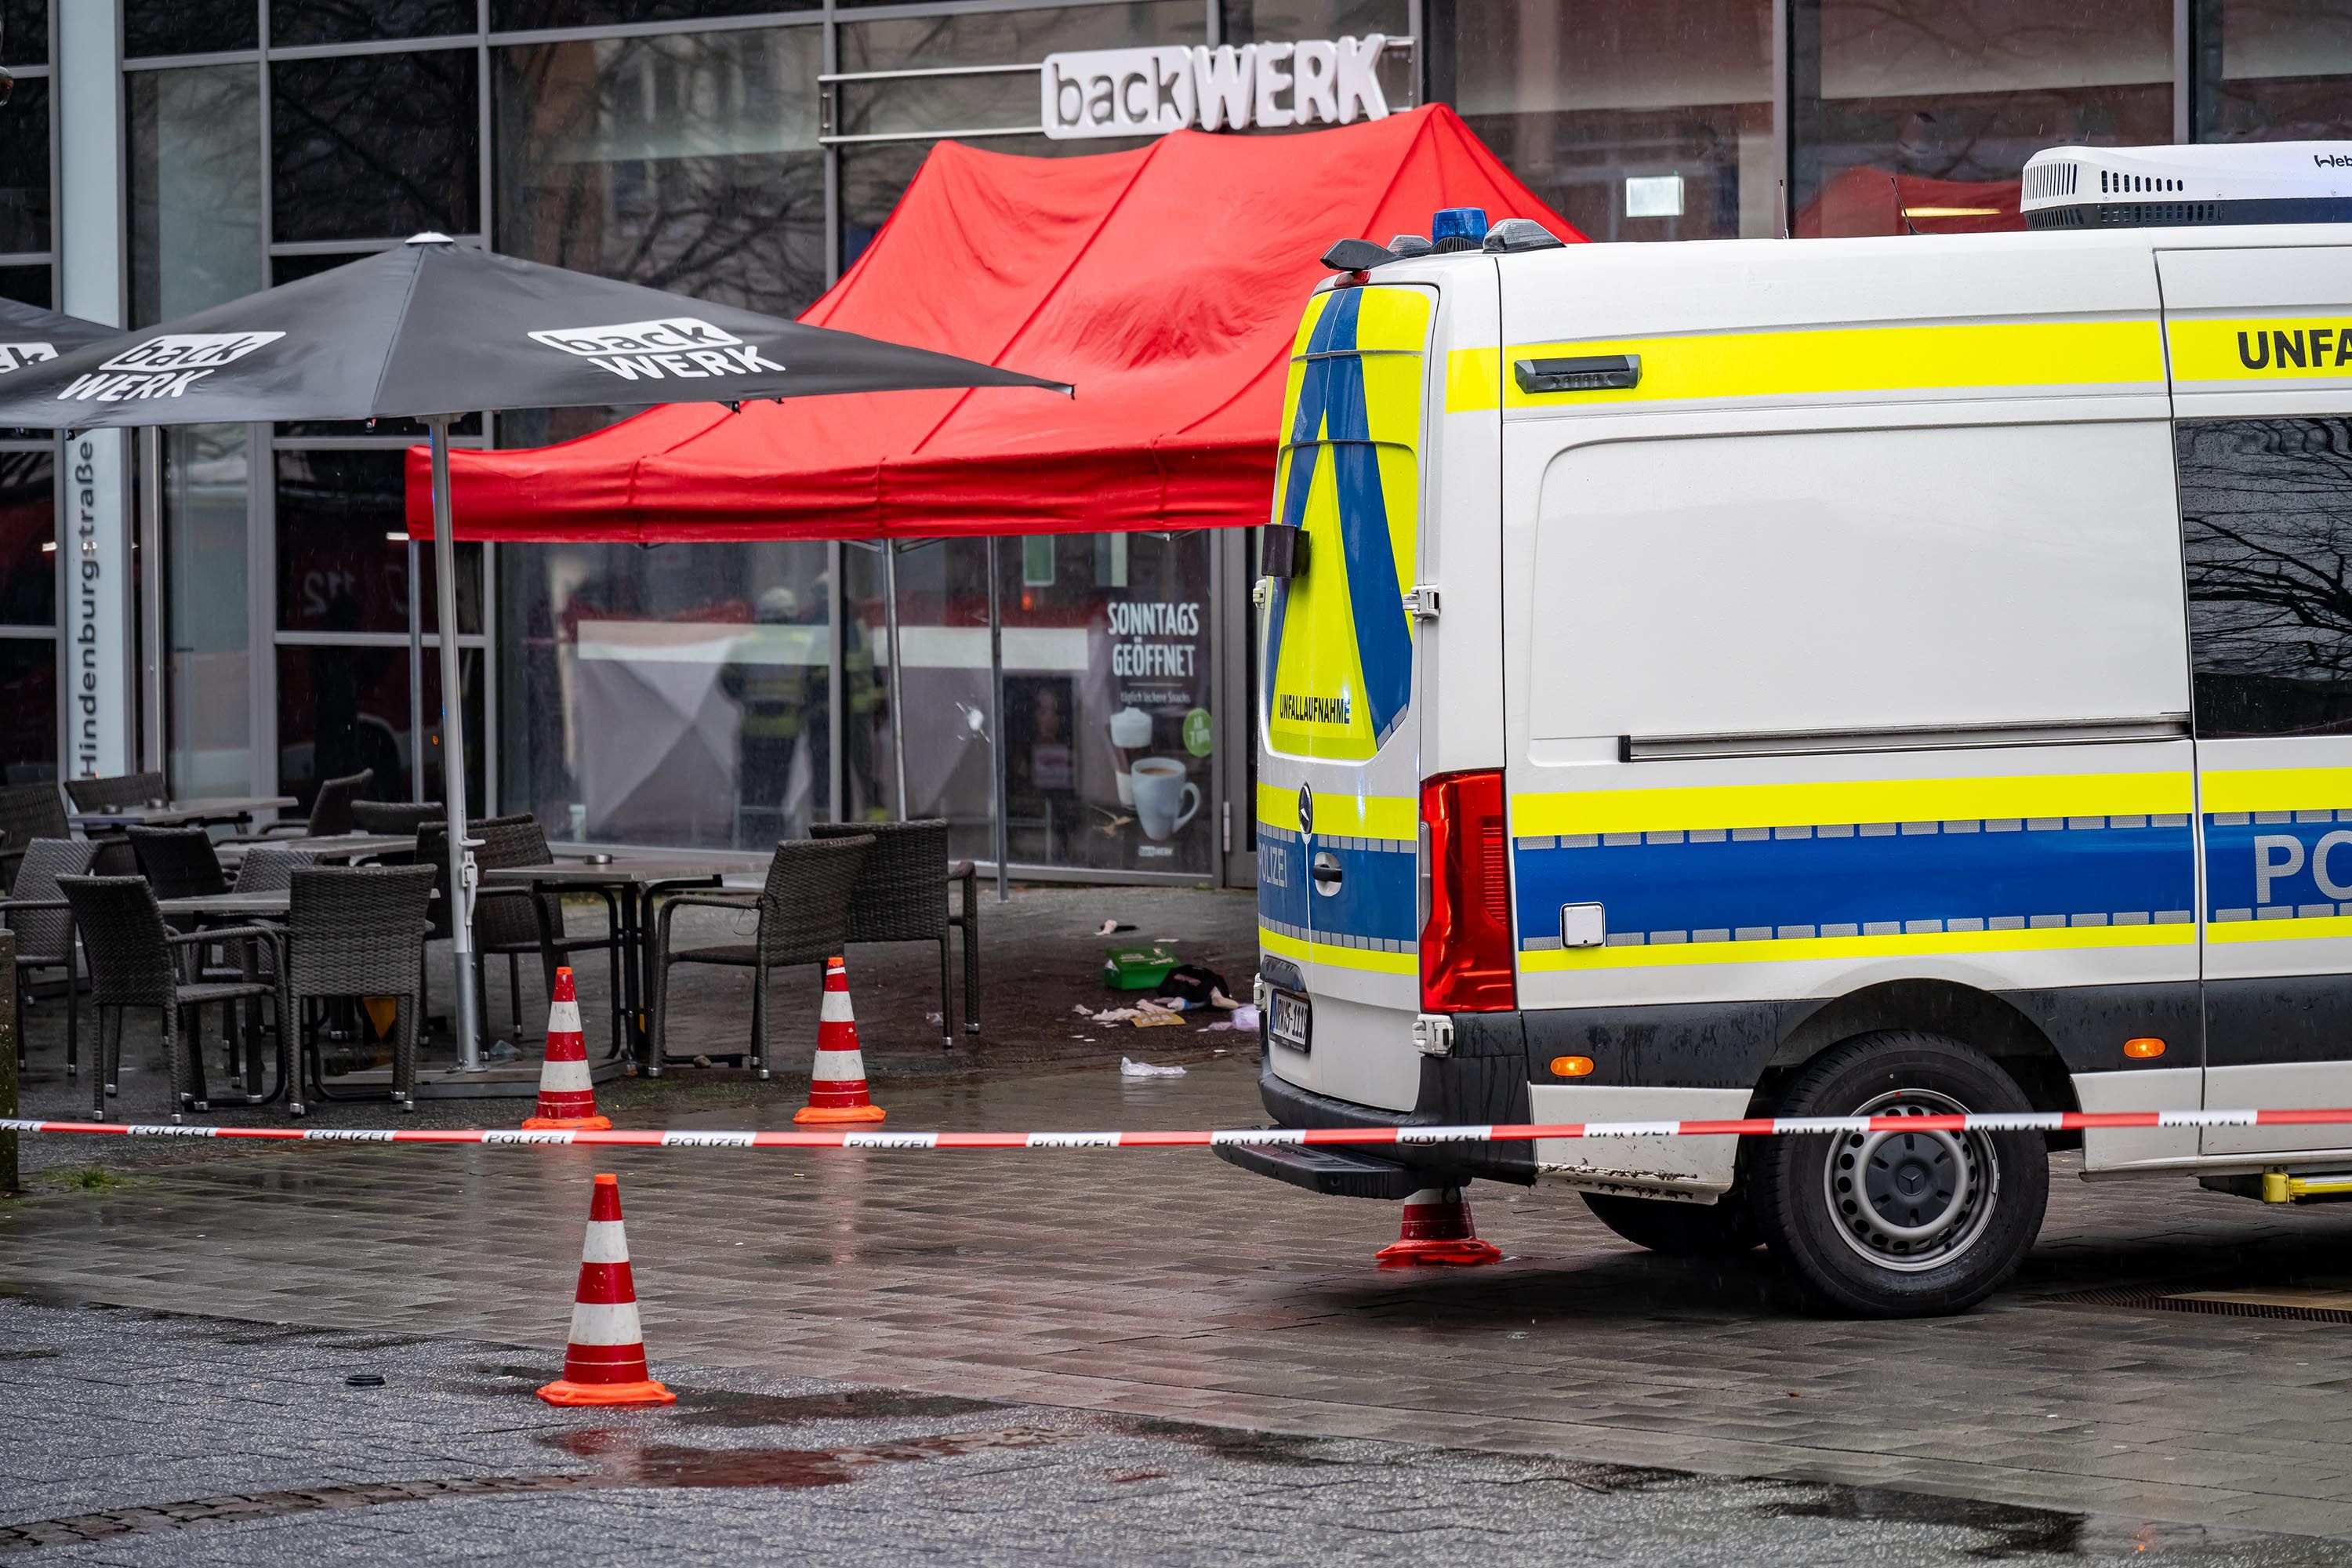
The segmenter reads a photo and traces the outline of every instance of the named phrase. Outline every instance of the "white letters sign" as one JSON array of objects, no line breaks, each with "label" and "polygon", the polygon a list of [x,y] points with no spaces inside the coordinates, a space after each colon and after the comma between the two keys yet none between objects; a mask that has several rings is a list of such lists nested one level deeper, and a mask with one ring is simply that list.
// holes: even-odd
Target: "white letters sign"
[{"label": "white letters sign", "polygon": [[1335,123],[1384,118],[1390,111],[1376,72],[1387,38],[1372,34],[1364,37],[1214,47],[1177,46],[1064,53],[1048,56],[1041,67],[1041,122],[1048,138],[1064,139],[1150,136],[1193,126],[1207,130]]}]

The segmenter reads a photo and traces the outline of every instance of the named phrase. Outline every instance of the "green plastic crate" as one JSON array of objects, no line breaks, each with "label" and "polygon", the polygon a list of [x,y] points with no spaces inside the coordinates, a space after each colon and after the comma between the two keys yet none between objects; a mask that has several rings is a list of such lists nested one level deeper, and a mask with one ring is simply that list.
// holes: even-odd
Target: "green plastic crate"
[{"label": "green plastic crate", "polygon": [[1162,946],[1150,945],[1139,947],[1115,947],[1107,949],[1102,971],[1106,987],[1117,991],[1149,991],[1156,989],[1181,960]]}]

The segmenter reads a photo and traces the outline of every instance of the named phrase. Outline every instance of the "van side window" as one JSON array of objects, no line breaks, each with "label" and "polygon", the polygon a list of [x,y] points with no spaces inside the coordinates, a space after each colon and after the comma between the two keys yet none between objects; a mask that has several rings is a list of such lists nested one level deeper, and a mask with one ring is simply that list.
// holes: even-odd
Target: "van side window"
[{"label": "van side window", "polygon": [[2352,733],[2352,418],[2296,417],[2181,422],[2175,441],[2181,503],[2197,733],[2211,738]]}]

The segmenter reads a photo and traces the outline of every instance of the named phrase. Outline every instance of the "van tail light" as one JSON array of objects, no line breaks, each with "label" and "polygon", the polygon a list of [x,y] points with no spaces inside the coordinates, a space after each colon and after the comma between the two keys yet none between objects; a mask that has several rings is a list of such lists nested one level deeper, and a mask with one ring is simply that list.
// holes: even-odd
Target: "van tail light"
[{"label": "van tail light", "polygon": [[1429,902],[1420,941],[1422,1010],[1433,1013],[1501,1011],[1516,1006],[1509,881],[1509,855],[1503,774],[1497,770],[1445,774],[1424,782],[1420,798]]}]

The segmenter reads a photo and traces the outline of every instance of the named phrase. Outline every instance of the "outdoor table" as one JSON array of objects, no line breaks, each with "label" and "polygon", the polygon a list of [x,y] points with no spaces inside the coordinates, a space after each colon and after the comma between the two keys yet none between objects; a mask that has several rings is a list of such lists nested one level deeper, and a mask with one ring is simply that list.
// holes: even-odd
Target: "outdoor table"
[{"label": "outdoor table", "polygon": [[310,837],[288,836],[218,846],[217,852],[224,866],[236,865],[256,847],[282,847],[297,849],[318,864],[352,863],[383,856],[415,853],[415,835],[358,834]]},{"label": "outdoor table", "polygon": [[171,826],[195,823],[234,822],[248,818],[255,811],[285,809],[299,804],[295,797],[294,796],[203,797],[155,805],[115,807],[100,811],[68,813],[68,822],[81,827]]},{"label": "outdoor table", "polygon": [[478,873],[481,887],[525,887],[535,892],[594,891],[605,900],[609,916],[616,924],[623,960],[616,984],[621,989],[629,1047],[649,1077],[660,1077],[662,1062],[652,1058],[646,1005],[653,982],[651,943],[657,900],[673,893],[721,887],[727,875],[705,859],[649,856],[599,862],[569,859],[536,866],[484,868]]}]

